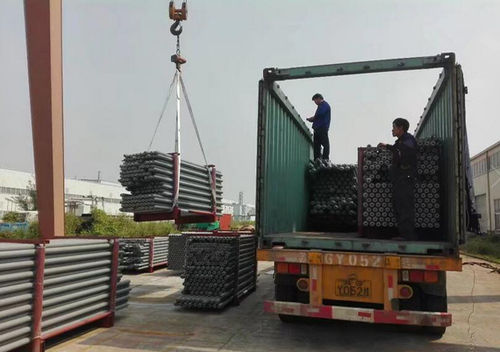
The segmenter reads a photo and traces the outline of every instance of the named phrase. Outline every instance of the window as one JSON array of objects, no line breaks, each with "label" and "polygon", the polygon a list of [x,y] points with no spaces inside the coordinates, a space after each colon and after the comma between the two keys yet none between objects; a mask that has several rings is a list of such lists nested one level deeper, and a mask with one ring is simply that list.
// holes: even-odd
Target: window
[{"label": "window", "polygon": [[489,156],[490,170],[500,168],[500,151],[498,151]]},{"label": "window", "polygon": [[472,165],[473,173],[473,177],[477,177],[486,173],[487,169],[487,166],[486,159],[482,159],[482,160],[476,162]]},{"label": "window", "polygon": [[27,189],[23,189],[7,187],[0,187],[0,193],[3,194],[22,195],[28,195],[28,191]]},{"label": "window", "polygon": [[500,199],[495,199],[497,200],[494,200],[495,221],[495,230],[500,230]]}]

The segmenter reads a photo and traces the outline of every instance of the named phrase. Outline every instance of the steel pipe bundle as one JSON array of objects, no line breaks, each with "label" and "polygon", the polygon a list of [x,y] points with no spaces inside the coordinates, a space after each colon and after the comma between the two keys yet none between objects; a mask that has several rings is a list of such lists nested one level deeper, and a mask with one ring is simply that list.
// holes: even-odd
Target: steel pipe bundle
[{"label": "steel pipe bundle", "polygon": [[101,321],[107,326],[111,326],[113,321],[112,307],[119,309],[125,308],[130,290],[129,284],[125,281],[118,284],[118,247],[114,240],[74,239],[58,239],[40,243],[33,241],[32,243],[0,241],[0,352],[9,351],[33,342],[36,348],[41,348],[45,340],[93,321]]},{"label": "steel pipe bundle", "polygon": [[149,268],[150,264],[150,250],[151,242],[149,238],[145,238],[143,239],[120,239],[120,248],[123,254],[121,261],[121,265],[124,270],[133,270],[138,271],[143,270]]},{"label": "steel pipe bundle", "polygon": [[336,231],[347,230],[351,228],[355,228],[357,223],[357,199],[358,195],[357,186],[357,165],[344,164],[336,165],[324,160],[317,159],[314,164],[309,167],[309,178],[311,197],[309,213],[311,225],[315,230]]},{"label": "steel pipe bundle", "polygon": [[164,264],[168,262],[169,239],[169,237],[167,236],[163,236],[161,237],[154,237],[153,240],[153,257],[152,262],[153,266]]},{"label": "steel pipe bundle", "polygon": [[[386,149],[367,147],[362,153],[362,166],[363,178],[361,195],[362,199],[362,208],[361,217],[363,226],[371,228],[391,228],[396,226],[396,220],[393,213],[392,198],[392,185],[390,177],[390,171],[392,159],[392,153]],[[419,229],[440,229],[440,178],[439,174],[440,156],[440,142],[435,138],[418,140],[417,168],[415,188],[415,227]]]},{"label": "steel pipe bundle", "polygon": [[185,258],[185,251],[187,236],[186,234],[170,234],[169,237],[168,263],[168,268],[171,270],[175,270],[177,271],[184,270]]},{"label": "steel pipe bundle", "polygon": [[63,239],[59,240],[52,240],[45,248],[45,271],[43,297],[42,333],[48,333],[82,321],[96,315],[109,311],[112,267],[112,244],[107,240],[78,240]]},{"label": "steel pipe bundle", "polygon": [[31,317],[33,292],[34,288],[33,281],[35,277],[35,244],[6,243],[0,242],[0,352],[9,351],[27,344],[31,341],[32,327],[32,315]]},{"label": "steel pipe bundle", "polygon": [[130,280],[120,280],[117,285],[116,295],[115,310],[118,311],[124,309],[128,306],[129,297],[131,290],[130,284]]},{"label": "steel pipe bundle", "polygon": [[254,235],[240,235],[236,236],[189,236],[186,245],[186,259],[184,289],[181,296],[175,303],[186,308],[211,309],[222,309],[230,303],[238,301],[242,297],[255,289],[256,283],[256,239]]},{"label": "steel pipe bundle", "polygon": [[153,267],[166,264],[168,260],[169,236],[157,236],[159,237],[145,238],[124,238],[120,239],[120,250],[121,252],[120,263],[123,270],[131,270],[140,271],[146,269],[153,270]]},{"label": "steel pipe bundle", "polygon": [[[122,194],[122,211],[136,213],[151,213],[169,211],[173,211],[175,168],[174,156],[155,151],[129,155],[125,155],[121,166],[120,183],[132,194]],[[213,212],[213,202],[212,183],[209,168],[182,160],[180,169],[179,208],[183,211],[194,211]],[[222,212],[222,175],[219,171],[215,174],[215,194],[218,214]]]}]

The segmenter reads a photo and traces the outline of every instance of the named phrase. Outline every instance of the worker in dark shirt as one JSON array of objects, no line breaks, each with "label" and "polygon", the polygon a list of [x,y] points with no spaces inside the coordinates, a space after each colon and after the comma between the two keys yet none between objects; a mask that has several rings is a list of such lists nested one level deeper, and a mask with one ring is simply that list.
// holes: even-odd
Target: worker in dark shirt
[{"label": "worker in dark shirt", "polygon": [[408,240],[416,240],[415,231],[415,201],[414,188],[417,169],[417,143],[414,137],[408,133],[409,123],[406,119],[398,118],[393,121],[393,127],[392,132],[393,136],[398,138],[393,146],[381,143],[377,146],[389,149],[392,153],[392,161],[391,172],[393,209],[395,215],[400,236]]},{"label": "worker in dark shirt", "polygon": [[[318,93],[313,95],[312,99],[317,106],[317,108],[314,116],[307,118],[307,120],[313,123],[312,127],[314,131],[313,139],[314,145],[314,158],[315,160],[322,157],[322,159],[329,160],[330,146],[328,134],[330,125],[331,115],[331,110],[330,106],[323,98],[321,94]],[[323,147],[323,151],[321,154],[321,147]]]}]

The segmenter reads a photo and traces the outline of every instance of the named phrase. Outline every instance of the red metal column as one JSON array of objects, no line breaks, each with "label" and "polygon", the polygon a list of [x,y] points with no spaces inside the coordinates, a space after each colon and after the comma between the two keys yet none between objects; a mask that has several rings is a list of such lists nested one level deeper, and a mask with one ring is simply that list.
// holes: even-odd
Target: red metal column
[{"label": "red metal column", "polygon": [[154,259],[154,238],[152,237],[150,238],[149,239],[149,271],[151,274],[154,270],[154,263],[153,265]]},{"label": "red metal column", "polygon": [[111,273],[110,288],[109,295],[110,293],[109,302],[109,312],[105,318],[102,322],[102,327],[112,327],[114,324],[115,315],[116,299],[118,279],[119,255],[119,239],[112,239],[112,256]]},{"label": "red metal column", "polygon": [[43,306],[43,295],[44,277],[45,255],[45,244],[36,244],[35,261],[35,269],[34,288],[32,304],[32,343],[31,347],[32,352],[39,352],[43,351],[43,343],[41,327]]},{"label": "red metal column", "polygon": [[63,98],[62,69],[62,0],[24,0],[30,96],[32,121],[33,140],[40,232],[42,238],[50,238],[64,235],[64,166],[63,143]]},{"label": "red metal column", "polygon": [[216,170],[215,165],[210,165],[211,169],[211,176],[212,182],[211,186],[213,194],[214,200],[213,198],[213,203],[212,210],[214,214],[214,216],[217,212],[217,199],[216,176]]}]

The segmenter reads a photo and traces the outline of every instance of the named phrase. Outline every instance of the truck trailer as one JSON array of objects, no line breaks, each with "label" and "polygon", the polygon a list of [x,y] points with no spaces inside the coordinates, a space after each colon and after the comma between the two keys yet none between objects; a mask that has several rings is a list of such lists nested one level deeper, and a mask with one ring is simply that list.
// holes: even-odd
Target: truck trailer
[{"label": "truck trailer", "polygon": [[[458,247],[465,241],[466,232],[472,227],[474,216],[472,205],[473,198],[465,117],[465,86],[461,66],[455,62],[455,53],[443,53],[435,56],[370,61],[289,68],[266,68],[259,83],[257,172],[256,199],[256,230],[259,237],[259,260],[274,262],[275,300],[264,302],[265,312],[278,314],[281,320],[287,322],[303,317],[390,324],[417,325],[432,333],[442,335],[452,323],[452,315],[447,312],[446,271],[461,271],[462,266]],[[397,71],[433,69],[437,68],[442,71],[415,130],[416,139],[435,138],[441,141],[440,174],[440,228],[436,236],[417,241],[404,241],[366,236],[360,231],[315,232],[308,216],[310,195],[307,170],[312,160],[313,136],[277,82],[286,80]],[[392,237],[399,235],[396,229]]]}]

